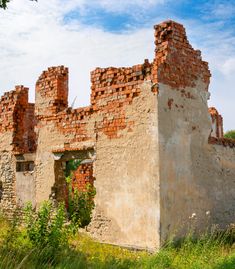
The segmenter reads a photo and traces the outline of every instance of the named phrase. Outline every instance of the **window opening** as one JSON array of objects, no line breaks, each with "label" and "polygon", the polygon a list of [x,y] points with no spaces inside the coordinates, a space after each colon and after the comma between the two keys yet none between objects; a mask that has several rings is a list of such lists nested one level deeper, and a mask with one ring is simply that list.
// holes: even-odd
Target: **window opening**
[{"label": "window opening", "polygon": [[29,161],[25,162],[17,162],[16,165],[16,172],[28,172],[26,171],[30,172],[34,171],[34,162],[32,161]]}]

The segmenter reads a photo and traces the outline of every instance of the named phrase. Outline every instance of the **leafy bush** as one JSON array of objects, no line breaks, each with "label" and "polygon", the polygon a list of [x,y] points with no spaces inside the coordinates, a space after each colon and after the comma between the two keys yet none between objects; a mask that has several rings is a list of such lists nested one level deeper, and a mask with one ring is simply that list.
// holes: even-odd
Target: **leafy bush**
[{"label": "leafy bush", "polygon": [[[235,269],[235,250],[231,240],[228,241],[228,236],[233,235],[231,227],[226,233],[218,231],[212,234],[208,233],[202,236],[197,239],[191,234],[177,244],[171,242],[163,247],[159,252],[152,255],[142,251],[131,251],[124,248],[96,242],[89,237],[79,233],[70,240],[69,243],[57,249],[53,249],[48,246],[43,247],[36,245],[29,244],[28,237],[20,243],[18,248],[15,243],[13,248],[3,249],[4,243],[0,239],[0,268],[15,269],[21,269],[25,268],[36,269],[36,268],[45,269],[49,268],[54,269],[77,269],[81,268],[100,269],[112,268],[119,269],[200,269]],[[25,230],[20,227],[18,237],[14,239],[16,241],[25,236]],[[5,224],[5,220],[0,221],[0,225],[1,229],[7,229],[8,225]],[[38,213],[32,212],[36,216]]]},{"label": "leafy bush", "polygon": [[231,131],[227,131],[224,136],[226,138],[235,139],[235,130],[229,130]]},{"label": "leafy bush", "polygon": [[81,160],[78,159],[67,161],[65,174],[68,191],[68,216],[69,220],[73,223],[74,227],[84,227],[88,225],[90,223],[92,211],[94,207],[94,199],[96,192],[94,186],[88,183],[86,185],[86,190],[83,190],[73,189],[72,182],[73,172],[78,168],[81,163]]},{"label": "leafy bush", "polygon": [[76,170],[81,163],[81,160],[79,159],[75,159],[73,160],[69,160],[66,164],[65,177],[71,176],[71,172]]},{"label": "leafy bush", "polygon": [[92,210],[94,209],[94,199],[96,192],[95,188],[90,184],[88,182],[86,185],[86,190],[84,191],[80,191],[77,189],[73,190],[72,185],[72,181],[71,177],[67,177],[66,180],[68,187],[68,216],[72,223],[76,225],[76,224],[80,227],[84,227],[88,225],[90,223],[91,219]]},{"label": "leafy bush", "polygon": [[26,231],[30,241],[34,247],[44,248],[46,246],[50,247],[53,249],[57,249],[61,246],[67,244],[68,240],[68,231],[64,225],[66,220],[65,209],[63,202],[56,208],[52,206],[52,203],[45,201],[41,206],[37,212],[34,211],[31,203],[28,204],[25,209],[25,217],[24,222],[25,220]]}]

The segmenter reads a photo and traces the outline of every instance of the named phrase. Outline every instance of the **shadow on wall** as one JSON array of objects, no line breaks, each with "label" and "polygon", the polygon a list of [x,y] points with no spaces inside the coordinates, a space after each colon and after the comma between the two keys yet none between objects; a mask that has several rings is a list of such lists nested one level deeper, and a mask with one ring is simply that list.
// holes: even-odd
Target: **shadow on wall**
[{"label": "shadow on wall", "polygon": [[1,180],[0,182],[0,203],[1,203],[3,192],[3,185]]}]

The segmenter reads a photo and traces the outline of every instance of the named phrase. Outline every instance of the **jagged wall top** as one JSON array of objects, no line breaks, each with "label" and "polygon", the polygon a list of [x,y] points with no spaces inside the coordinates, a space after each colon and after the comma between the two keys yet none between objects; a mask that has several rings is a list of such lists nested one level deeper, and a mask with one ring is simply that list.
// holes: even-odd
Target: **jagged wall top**
[{"label": "jagged wall top", "polygon": [[39,78],[36,83],[36,93],[35,112],[38,117],[44,115],[48,115],[55,114],[63,110],[68,107],[68,68],[61,66],[56,67],[52,67],[48,68],[48,70],[43,72]]},{"label": "jagged wall top", "polygon": [[[97,124],[96,129],[102,131],[111,138],[117,138],[118,129],[130,128],[130,124],[126,121],[124,107],[132,103],[132,99],[140,95],[140,86],[145,79],[153,82],[152,92],[158,93],[158,83],[168,84],[173,89],[181,89],[182,95],[187,97],[190,98],[190,88],[185,96],[184,87],[194,87],[199,80],[204,90],[208,89],[210,74],[207,63],[202,61],[200,51],[194,50],[188,42],[184,27],[182,25],[172,21],[167,21],[154,26],[155,32],[155,57],[152,63],[146,59],[143,64],[139,64],[132,67],[125,67],[117,68],[113,67],[103,68],[97,68],[91,72],[91,104],[85,108],[74,109],[68,108],[68,68],[62,66],[49,68],[41,74],[36,84],[36,92],[35,113],[34,110],[34,105],[28,103],[28,90],[22,86],[13,93],[6,93],[2,98],[0,104],[2,111],[0,118],[0,132],[5,132],[10,130],[14,132],[14,141],[15,147],[25,151],[32,151],[35,147],[36,143],[30,143],[34,146],[26,146],[26,142],[22,143],[21,140],[26,141],[30,136],[30,140],[36,139],[34,126],[36,131],[44,124],[53,121],[62,132],[76,132],[75,140],[83,141],[88,139],[84,131],[85,125],[84,121],[94,113],[98,111],[106,114],[113,113],[113,119],[109,120],[105,118],[104,122]],[[22,102],[17,101],[20,105],[14,106],[14,113],[10,112],[12,108],[4,103],[8,96],[16,95],[18,99],[23,96]],[[29,127],[31,131],[27,133]],[[63,121],[66,117],[66,123]],[[19,126],[21,122],[22,128]]]},{"label": "jagged wall top", "polygon": [[196,80],[201,79],[205,84],[205,90],[207,90],[209,85],[209,80],[211,75],[208,67],[208,63],[202,60],[201,56],[201,52],[198,50],[194,50],[191,45],[190,45],[186,35],[185,28],[180,24],[173,21],[167,21],[160,24],[154,26],[155,32],[155,46],[156,44],[154,64],[153,80],[169,85],[174,88],[195,87]]}]

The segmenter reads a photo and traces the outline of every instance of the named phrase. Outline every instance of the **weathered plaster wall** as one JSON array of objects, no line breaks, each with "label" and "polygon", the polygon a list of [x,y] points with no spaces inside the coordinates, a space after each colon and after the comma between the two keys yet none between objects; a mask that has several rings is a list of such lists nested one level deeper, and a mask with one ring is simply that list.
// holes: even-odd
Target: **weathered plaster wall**
[{"label": "weathered plaster wall", "polygon": [[206,211],[210,209],[210,201],[207,196],[205,188],[205,181],[201,187],[199,182],[205,178],[201,174],[199,178],[194,178],[194,168],[198,169],[197,165],[203,155],[203,148],[208,146],[208,139],[210,132],[210,119],[207,111],[206,98],[207,92],[199,88],[187,88],[193,98],[183,97],[181,92],[168,86],[162,84],[159,88],[159,132],[160,162],[161,216],[161,230],[162,242],[168,236],[172,236],[173,233],[180,234],[190,222],[189,218],[193,213],[200,214],[202,219],[206,221]]},{"label": "weathered plaster wall", "polygon": [[15,181],[15,162],[14,158],[11,153],[10,153],[6,151],[0,153],[0,180],[2,183],[2,190],[3,190],[2,194],[2,198],[0,204],[0,206],[3,211],[7,216],[11,217],[14,210],[16,206],[16,202]]},{"label": "weathered plaster wall", "polygon": [[[235,156],[235,149],[228,146],[208,144],[208,140],[211,130],[211,119],[207,109],[207,105],[206,100],[207,92],[201,90],[200,83],[197,88],[192,89],[188,89],[193,97],[192,99],[183,98],[180,92],[165,85],[159,86],[159,126],[160,166],[161,226],[161,236],[162,242],[168,237],[175,234],[180,235],[188,231],[189,226],[198,230],[204,230],[212,224],[220,224],[224,227],[229,224],[235,221]],[[195,213],[196,217],[189,219]],[[172,101],[169,107],[169,98]]]},{"label": "weathered plaster wall", "polygon": [[24,206],[27,202],[31,202],[34,207],[35,203],[35,183],[33,173],[28,171],[26,172],[17,172],[16,175],[16,194],[17,204],[20,206]]},{"label": "weathered plaster wall", "polygon": [[94,164],[96,181],[95,182],[97,193],[95,198],[96,206],[94,214],[94,218],[89,230],[97,238],[103,241],[117,244],[148,248],[153,249],[159,246],[159,192],[158,163],[158,149],[157,145],[158,135],[157,116],[156,112],[157,104],[157,98],[151,91],[152,82],[148,81],[141,85],[141,92],[139,96],[134,99],[132,105],[126,108],[126,117],[132,119],[134,123],[130,130],[124,130],[119,132],[119,139],[113,140],[107,139],[105,135],[101,134],[98,138],[96,148],[96,160]]},{"label": "weathered plaster wall", "polygon": [[16,86],[14,90],[6,93],[1,97],[0,104],[0,158],[0,180],[2,183],[3,192],[1,202],[1,207],[7,215],[11,216],[17,206],[16,191],[16,162],[15,155],[35,150],[35,141],[34,124],[35,126],[34,108],[33,104],[28,103],[28,88],[21,86]]},{"label": "weathered plaster wall", "polygon": [[[208,112],[207,100],[209,96],[208,92],[209,74],[206,64],[201,60],[200,55],[189,46],[183,26],[178,25],[174,26],[174,23],[170,22],[156,27],[156,35],[157,43],[161,47],[163,42],[167,42],[166,47],[167,55],[164,59],[165,52],[156,50],[156,59],[162,59],[165,64],[158,65],[158,109],[159,143],[160,202],[161,242],[163,243],[166,238],[185,235],[190,229],[205,230],[212,224],[220,224],[227,225],[235,221],[235,209],[234,205],[235,199],[235,141],[223,139],[222,117],[213,109]],[[176,76],[174,66],[180,69]],[[160,28],[164,33],[164,41],[162,38]],[[167,66],[172,66],[165,74]]]},{"label": "weathered plaster wall", "polygon": [[[89,228],[90,232],[97,238],[103,241],[118,244],[154,248],[158,246],[159,214],[158,209],[159,197],[158,168],[156,164],[158,156],[157,145],[157,126],[156,107],[157,97],[151,92],[152,82],[147,82],[141,86],[140,95],[134,99],[131,105],[127,105],[122,108],[122,113],[125,113],[125,119],[131,122],[130,127],[125,127],[120,130],[115,129],[115,138],[110,139],[111,132],[105,133],[102,128],[96,132],[93,131],[109,116],[107,120],[112,121],[117,114],[116,110],[110,110],[107,116],[107,108],[84,118],[80,123],[84,122],[85,127],[83,129],[85,134],[89,139],[83,142],[73,138],[73,133],[64,135],[63,130],[56,126],[56,121],[48,119],[45,125],[39,121],[40,127],[37,134],[38,138],[36,158],[36,168],[35,172],[36,184],[36,200],[38,204],[49,197],[57,176],[61,177],[63,173],[62,171],[56,176],[55,161],[52,153],[53,149],[62,150],[69,144],[70,149],[94,147],[96,154],[96,159],[94,165],[95,186],[97,190],[97,194],[95,200],[97,207],[95,211],[93,221]],[[143,226],[150,227],[142,230]],[[142,192],[144,188],[147,192]],[[153,225],[156,229],[152,230]],[[64,123],[63,119],[60,125]]]},{"label": "weathered plaster wall", "polygon": [[[201,164],[202,174],[204,171],[204,178],[211,183],[207,185],[207,195],[209,196],[212,203],[211,214],[212,223],[217,224],[222,228],[224,228],[228,225],[235,222],[235,170],[235,148],[225,147],[221,145],[210,145],[205,153],[208,158],[207,159],[208,167],[203,166],[203,159],[201,160]],[[195,172],[195,178],[198,174],[197,170]],[[213,182],[209,181],[213,180]]]}]

